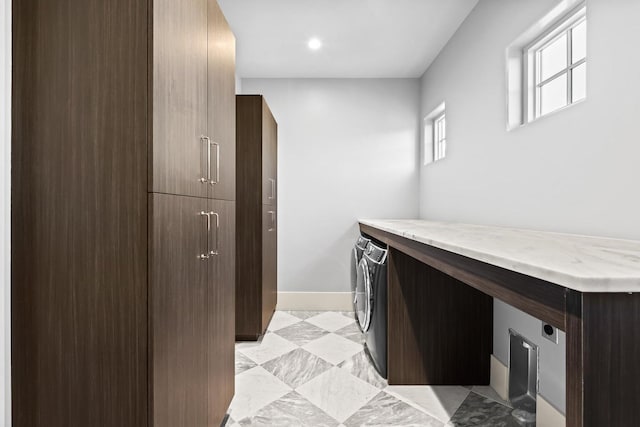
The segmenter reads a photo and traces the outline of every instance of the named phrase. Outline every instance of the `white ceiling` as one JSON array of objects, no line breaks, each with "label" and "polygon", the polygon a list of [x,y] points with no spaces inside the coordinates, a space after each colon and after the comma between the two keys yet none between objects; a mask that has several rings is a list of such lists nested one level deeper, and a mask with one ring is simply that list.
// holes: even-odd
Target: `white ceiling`
[{"label": "white ceiling", "polygon": [[[237,38],[237,74],[244,78],[258,77],[269,78],[367,78],[420,77],[445,45],[479,0],[218,0]],[[322,40],[323,46],[319,51],[311,51],[306,44],[314,36]]]}]

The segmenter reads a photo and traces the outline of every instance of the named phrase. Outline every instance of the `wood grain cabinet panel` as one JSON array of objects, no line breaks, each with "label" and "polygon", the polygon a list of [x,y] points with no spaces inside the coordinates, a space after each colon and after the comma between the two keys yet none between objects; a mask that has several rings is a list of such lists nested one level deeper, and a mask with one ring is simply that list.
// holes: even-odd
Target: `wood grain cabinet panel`
[{"label": "wood grain cabinet panel", "polygon": [[640,385],[637,380],[640,376],[640,299],[639,293],[579,293],[569,289],[567,297],[569,311],[567,318],[567,353],[566,357],[567,377],[567,427],[580,426],[634,426],[638,424],[637,409],[640,404]]},{"label": "wood grain cabinet panel", "polygon": [[237,183],[238,187],[237,230],[237,259],[248,260],[237,266],[236,279],[237,292],[236,303],[236,338],[240,340],[256,340],[264,333],[273,314],[277,303],[277,128],[277,124],[262,95],[239,95],[236,102],[237,116]]},{"label": "wood grain cabinet panel", "polygon": [[124,0],[62,0],[54,1],[14,0],[13,4],[12,191],[12,332],[12,414],[14,427],[147,426],[147,174],[146,124],[147,120],[147,2]]},{"label": "wood grain cabinet panel", "polygon": [[273,205],[263,205],[262,236],[262,301],[262,326],[267,326],[273,314],[273,309],[276,305],[277,301],[277,211]]},{"label": "wood grain cabinet panel", "polygon": [[211,230],[209,237],[209,249],[215,253],[208,261],[209,268],[208,289],[208,348],[210,408],[210,425],[219,425],[225,415],[234,394],[235,356],[234,346],[228,343],[235,343],[235,265],[236,249],[235,245],[236,221],[235,202],[220,200],[209,200],[209,211],[213,214]]},{"label": "wood grain cabinet panel", "polygon": [[277,124],[266,102],[263,97],[262,120],[262,169],[263,191],[263,204],[277,206]]},{"label": "wood grain cabinet panel", "polygon": [[389,256],[388,322],[389,334],[388,348],[389,354],[388,379],[390,385],[456,385],[465,384],[488,385],[490,377],[489,367],[490,363],[489,356],[492,351],[492,326],[493,304],[492,298],[444,273],[421,262],[392,247]]},{"label": "wood grain cabinet panel", "polygon": [[151,168],[150,191],[163,193],[195,196],[229,200],[235,200],[235,39],[216,0],[194,0],[178,2],[169,0],[154,0],[153,49],[150,60],[153,65],[153,107],[154,111]]},{"label": "wood grain cabinet panel", "polygon": [[160,194],[151,194],[150,199],[152,209],[150,241],[150,318],[153,330],[151,341],[152,402],[153,424],[158,427],[189,426],[207,426],[208,388],[206,375],[207,369],[207,339],[209,327],[208,316],[210,309],[207,299],[209,295],[209,260],[198,258],[207,253],[206,237],[209,221],[206,215],[208,207],[206,199]]},{"label": "wood grain cabinet panel", "polygon": [[[13,427],[152,427],[205,427],[221,425],[234,391],[235,167],[235,137],[234,38],[215,0],[170,1],[166,0],[13,0],[12,197],[12,406]],[[225,190],[214,192],[212,182],[198,182],[208,174],[208,149],[201,136],[222,141],[220,171]],[[220,254],[201,261],[198,255],[209,251],[216,237]],[[218,212],[219,236],[213,234],[211,212]]]},{"label": "wood grain cabinet panel", "polygon": [[216,199],[229,200],[236,200],[236,122],[235,103],[236,99],[235,90],[235,38],[218,5],[215,0],[209,0],[209,29],[208,58],[209,66],[208,93],[209,106],[208,123],[208,133],[212,143],[212,180],[214,184],[210,185],[209,196]]},{"label": "wood grain cabinet panel", "polygon": [[152,66],[153,133],[150,162],[150,192],[206,197],[209,190],[208,140],[202,138],[208,134],[208,101],[207,97],[208,77],[208,62],[207,41],[208,35],[207,0],[176,1],[172,0],[153,0],[153,48],[150,59]]}]

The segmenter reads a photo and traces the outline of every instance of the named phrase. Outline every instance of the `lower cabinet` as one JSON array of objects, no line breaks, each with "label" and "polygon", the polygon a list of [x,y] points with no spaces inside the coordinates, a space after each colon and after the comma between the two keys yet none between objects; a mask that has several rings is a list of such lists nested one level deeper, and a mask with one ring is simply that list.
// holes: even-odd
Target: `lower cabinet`
[{"label": "lower cabinet", "polygon": [[154,426],[161,427],[221,425],[234,393],[234,318],[235,202],[159,194],[151,194],[150,199],[151,210],[149,244],[150,248],[149,270],[150,348],[151,411]]},{"label": "lower cabinet", "polygon": [[262,323],[261,327],[263,332],[267,328],[277,304],[277,210],[275,205],[263,205],[262,236],[263,234],[262,249]]},{"label": "lower cabinet", "polygon": [[208,382],[210,425],[219,426],[228,409],[234,394],[235,372],[235,304],[236,212],[236,202],[221,200],[209,200],[209,210],[215,215],[216,224],[212,216],[212,227],[216,226],[217,231],[210,233],[211,238],[215,235],[215,240],[211,244],[217,254],[210,257],[208,263],[208,273],[209,273],[207,306],[208,320]]}]

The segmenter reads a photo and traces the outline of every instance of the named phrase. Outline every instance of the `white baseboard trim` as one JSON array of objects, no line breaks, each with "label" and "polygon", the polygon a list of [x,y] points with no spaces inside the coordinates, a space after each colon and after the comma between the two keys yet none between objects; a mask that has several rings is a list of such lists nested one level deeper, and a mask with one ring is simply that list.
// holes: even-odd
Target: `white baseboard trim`
[{"label": "white baseboard trim", "polygon": [[353,305],[350,292],[278,292],[278,297],[277,310],[299,310],[322,311],[353,311]]},{"label": "white baseboard trim", "polygon": [[[560,412],[538,393],[536,400],[536,427],[565,427],[566,423],[565,415]],[[508,400],[508,367],[505,365],[493,355],[491,355],[491,362],[490,385],[503,400]]]},{"label": "white baseboard trim", "polygon": [[508,400],[508,368],[499,360],[493,355],[491,355],[490,360],[490,385],[503,400]]},{"label": "white baseboard trim", "polygon": [[566,427],[566,420],[565,416],[541,396],[538,393],[536,401],[536,427]]}]

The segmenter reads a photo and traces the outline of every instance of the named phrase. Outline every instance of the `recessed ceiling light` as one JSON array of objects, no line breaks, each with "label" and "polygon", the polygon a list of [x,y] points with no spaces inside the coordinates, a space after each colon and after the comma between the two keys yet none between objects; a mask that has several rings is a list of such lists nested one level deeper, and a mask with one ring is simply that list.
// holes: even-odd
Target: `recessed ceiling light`
[{"label": "recessed ceiling light", "polygon": [[322,42],[320,39],[313,37],[315,38],[311,38],[308,43],[308,47],[312,50],[317,50],[321,48],[322,46]]}]

